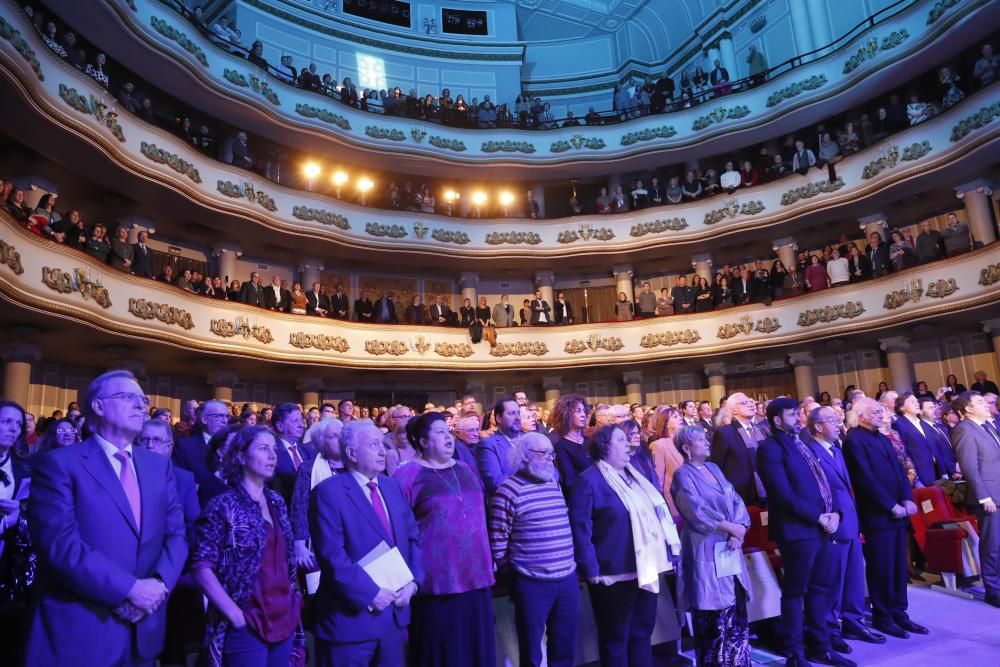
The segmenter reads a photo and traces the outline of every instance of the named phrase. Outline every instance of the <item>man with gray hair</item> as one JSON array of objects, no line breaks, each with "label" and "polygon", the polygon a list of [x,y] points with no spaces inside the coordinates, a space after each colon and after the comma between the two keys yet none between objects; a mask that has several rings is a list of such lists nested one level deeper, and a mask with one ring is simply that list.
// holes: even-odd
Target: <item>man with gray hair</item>
[{"label": "man with gray hair", "polygon": [[204,485],[214,476],[207,463],[208,443],[212,436],[227,426],[229,417],[229,408],[222,400],[209,400],[202,404],[196,414],[196,432],[177,442],[173,454],[173,461],[177,466],[193,473],[199,486]]},{"label": "man with gray hair", "polygon": [[150,665],[163,649],[166,624],[165,599],[177,582],[188,554],[182,510],[170,460],[132,444],[147,417],[150,401],[129,371],[111,371],[96,378],[90,385],[85,404],[87,423],[94,435],[76,446],[58,448],[43,455],[33,471],[29,523],[40,564],[25,659],[27,665]]},{"label": "man with gray hair", "polygon": [[[186,531],[190,543],[194,535],[194,524],[201,513],[201,509],[197,493],[197,485],[193,473],[179,467],[174,467],[173,471],[179,500],[182,506]],[[162,420],[153,418],[144,422],[137,440],[139,446],[166,457],[170,459],[174,448],[173,435],[170,425]]]},{"label": "man with gray hair", "polygon": [[721,469],[724,475],[732,484],[747,505],[759,505],[766,496],[766,492],[757,473],[756,457],[758,444],[764,440],[768,435],[754,420],[757,410],[757,402],[740,391],[728,397],[726,406],[732,417],[732,421],[729,425],[721,426],[715,431],[711,448],[711,461]]},{"label": "man with gray hair", "polygon": [[539,433],[527,433],[514,443],[510,455],[515,473],[502,482],[490,502],[488,523],[493,556],[498,569],[509,572],[512,581],[511,596],[514,603],[521,664],[536,667],[542,665],[542,638],[547,635],[547,664],[553,667],[573,667],[576,638],[579,596],[573,541],[566,502],[556,478],[554,446],[547,437]]}]

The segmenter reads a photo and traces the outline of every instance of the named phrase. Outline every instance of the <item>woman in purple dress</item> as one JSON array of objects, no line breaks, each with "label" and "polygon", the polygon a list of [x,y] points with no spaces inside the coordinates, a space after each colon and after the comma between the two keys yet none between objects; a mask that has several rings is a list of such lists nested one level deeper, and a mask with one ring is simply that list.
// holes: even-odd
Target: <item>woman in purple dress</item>
[{"label": "woman in purple dress", "polygon": [[399,468],[393,476],[412,508],[420,529],[420,543],[425,571],[419,594],[413,598],[409,650],[409,664],[442,667],[492,667],[495,663],[494,623],[491,588],[494,583],[493,568],[486,524],[484,490],[477,472],[454,458],[455,444],[444,416],[437,412],[429,412],[410,420],[406,429],[409,442],[421,453],[411,464]]}]

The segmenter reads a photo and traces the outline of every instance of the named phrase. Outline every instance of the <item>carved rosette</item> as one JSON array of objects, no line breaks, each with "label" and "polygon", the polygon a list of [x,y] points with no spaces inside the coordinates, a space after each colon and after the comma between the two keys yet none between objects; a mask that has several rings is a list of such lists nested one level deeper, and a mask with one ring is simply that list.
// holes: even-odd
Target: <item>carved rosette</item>
[{"label": "carved rosette", "polygon": [[989,286],[1000,282],[1000,263],[988,265],[981,270],[978,284],[984,286]]}]

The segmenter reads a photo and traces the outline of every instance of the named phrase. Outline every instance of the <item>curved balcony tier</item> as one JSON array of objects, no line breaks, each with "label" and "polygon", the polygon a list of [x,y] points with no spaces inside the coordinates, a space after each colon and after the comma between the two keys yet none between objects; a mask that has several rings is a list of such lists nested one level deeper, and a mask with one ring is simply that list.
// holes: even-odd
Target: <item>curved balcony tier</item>
[{"label": "curved balcony tier", "polygon": [[[351,163],[372,167],[384,166],[387,155],[399,171],[417,173],[431,171],[443,177],[469,177],[468,167],[477,166],[482,177],[525,179],[526,170],[537,169],[536,178],[574,178],[647,167],[652,162],[677,162],[714,154],[774,137],[785,120],[800,128],[839,112],[909,76],[937,64],[993,30],[1000,20],[1000,4],[986,0],[959,0],[942,13],[934,0],[919,1],[830,53],[754,88],[687,109],[616,124],[537,131],[506,129],[465,130],[416,120],[363,112],[321,95],[290,86],[212,44],[170,8],[155,0],[99,1],[91,3],[65,3],[60,9],[61,17],[149,81],[205,110],[256,133],[307,150],[340,154],[349,146]],[[22,16],[13,16],[13,5],[3,4],[8,20],[28,36]]]},{"label": "curved balcony tier", "polygon": [[611,258],[662,255],[665,247],[681,246],[690,251],[723,237],[766,228],[774,238],[800,229],[804,221],[813,226],[851,213],[851,209],[899,198],[949,179],[967,178],[981,171],[984,157],[995,153],[1000,131],[1000,85],[990,86],[931,120],[857,153],[838,164],[838,181],[830,185],[817,171],[723,196],[687,204],[651,208],[618,215],[596,215],[541,221],[518,219],[471,219],[366,208],[321,195],[281,187],[230,165],[208,159],[173,135],[105,106],[100,86],[43,48],[31,47],[32,34],[25,39],[0,41],[0,83],[10,104],[23,103],[28,113],[9,113],[7,128],[35,148],[63,158],[76,150],[64,134],[80,145],[84,169],[120,168],[135,181],[120,183],[131,192],[145,193],[154,182],[219,215],[212,225],[233,238],[245,232],[246,220],[280,231],[345,247],[476,258],[543,260],[556,257],[588,258],[598,253]]},{"label": "curved balcony tier", "polygon": [[715,312],[626,322],[547,327],[517,327],[498,330],[496,347],[486,342],[471,344],[466,330],[437,327],[361,324],[297,315],[278,314],[244,305],[195,296],[164,284],[114,271],[77,251],[44,240],[17,225],[5,213],[0,215],[0,296],[17,307],[72,320],[122,337],[151,340],[198,352],[289,363],[336,367],[455,370],[484,370],[566,368],[635,364],[781,346],[896,326],[971,309],[993,310],[1000,299],[1000,244],[995,243],[973,252],[863,283],[826,290],[774,302],[770,307],[744,306]]}]

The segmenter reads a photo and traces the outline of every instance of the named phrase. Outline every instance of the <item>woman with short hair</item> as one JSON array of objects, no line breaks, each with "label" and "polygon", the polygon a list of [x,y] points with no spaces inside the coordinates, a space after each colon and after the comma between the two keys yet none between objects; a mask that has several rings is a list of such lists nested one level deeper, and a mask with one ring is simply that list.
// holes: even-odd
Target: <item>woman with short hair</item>
[{"label": "woman with short hair", "polygon": [[325,418],[309,428],[305,435],[304,441],[308,442],[316,449],[316,456],[302,463],[296,472],[296,477],[291,499],[290,516],[296,565],[308,573],[317,569],[317,563],[310,545],[308,514],[310,492],[321,482],[345,470],[341,459],[340,434],[343,428],[343,422],[335,418]]}]

